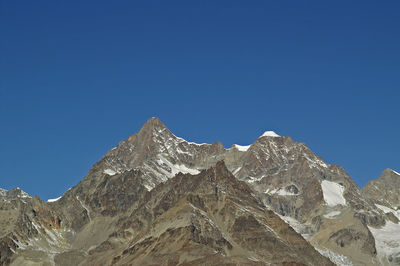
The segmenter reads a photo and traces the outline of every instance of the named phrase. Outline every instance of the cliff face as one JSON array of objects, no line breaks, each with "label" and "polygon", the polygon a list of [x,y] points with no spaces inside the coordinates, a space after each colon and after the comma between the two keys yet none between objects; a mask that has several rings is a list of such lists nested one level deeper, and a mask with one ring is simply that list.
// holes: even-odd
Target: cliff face
[{"label": "cliff face", "polygon": [[374,237],[381,262],[387,263],[387,259],[392,264],[396,265],[400,264],[400,205],[400,174],[390,169],[385,169],[378,179],[369,181],[366,186],[362,189],[362,193],[366,199],[367,198],[374,202],[374,204],[386,217],[387,223],[381,228],[369,227]]},{"label": "cliff face", "polygon": [[207,264],[226,264],[331,265],[330,260],[342,265],[360,264],[369,265],[395,262],[397,256],[393,252],[389,255],[376,248],[376,230],[395,220],[397,213],[387,214],[377,206],[377,193],[361,191],[341,167],[327,164],[304,144],[293,141],[290,137],[281,137],[272,132],[266,132],[250,146],[235,145],[226,150],[221,143],[199,144],[188,142],[174,135],[155,117],[146,122],[140,131],[121,142],[92,167],[85,178],[56,201],[48,203],[21,193],[10,200],[9,192],[0,189],[0,232],[0,263],[19,265],[36,263],[62,265],[78,264],[86,265]]},{"label": "cliff face", "polygon": [[377,204],[383,205],[396,210],[400,208],[400,174],[390,169],[385,169],[379,178],[374,180],[369,181],[366,186],[362,189],[362,193],[367,197],[374,200]]}]

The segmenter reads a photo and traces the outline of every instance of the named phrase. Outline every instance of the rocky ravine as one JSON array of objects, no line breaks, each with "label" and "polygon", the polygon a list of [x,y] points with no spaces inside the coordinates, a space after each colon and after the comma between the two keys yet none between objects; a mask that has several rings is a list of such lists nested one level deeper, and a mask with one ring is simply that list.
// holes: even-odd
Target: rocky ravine
[{"label": "rocky ravine", "polygon": [[[327,164],[304,144],[293,141],[290,137],[281,137],[272,132],[266,132],[250,146],[235,145],[226,150],[221,143],[199,144],[188,142],[175,136],[156,118],[152,118],[135,134],[120,143],[93,166],[85,178],[56,201],[45,203],[36,197],[31,198],[20,190],[0,191],[0,263],[16,265],[131,265],[221,264],[330,265],[332,261],[338,265],[396,265],[400,259],[400,240],[394,236],[400,235],[398,225],[400,176],[388,170],[376,181],[370,183],[361,191],[341,167]],[[388,238],[388,230],[393,234]]]}]

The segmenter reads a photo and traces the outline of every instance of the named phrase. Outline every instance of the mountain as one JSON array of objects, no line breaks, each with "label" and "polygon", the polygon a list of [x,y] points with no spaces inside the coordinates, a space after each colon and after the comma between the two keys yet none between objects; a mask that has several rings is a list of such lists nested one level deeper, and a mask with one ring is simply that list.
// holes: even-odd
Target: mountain
[{"label": "mountain", "polygon": [[[248,146],[234,145],[228,149],[218,142],[211,144],[189,142],[176,136],[157,118],[151,118],[143,126],[139,132],[122,141],[94,165],[80,183],[67,191],[61,198],[45,202],[36,197],[19,197],[10,204],[2,195],[7,192],[0,190],[0,202],[2,209],[1,224],[8,223],[7,229],[0,233],[0,260],[1,264],[24,265],[151,265],[205,264],[282,265],[348,265],[396,265],[400,260],[400,245],[397,210],[399,195],[398,178],[389,171],[361,190],[340,166],[329,165],[311,151],[304,143],[295,142],[289,137],[282,137],[272,131],[267,131]],[[382,188],[389,195],[384,202],[380,201]],[[389,228],[392,236],[385,234]]]},{"label": "mountain", "polygon": [[369,181],[366,186],[362,190],[363,194],[367,197],[373,199],[377,203],[388,207],[396,210],[400,208],[400,196],[399,192],[400,186],[400,174],[390,169],[385,169],[381,175],[378,179]]},{"label": "mountain", "polygon": [[390,169],[385,169],[378,179],[369,181],[365,187],[362,190],[363,195],[368,198],[372,199],[376,207],[382,211],[386,216],[387,220],[386,224],[381,228],[375,228],[371,227],[370,230],[374,235],[378,251],[379,252],[397,265],[400,265],[400,223],[399,225],[400,217],[400,174]]}]

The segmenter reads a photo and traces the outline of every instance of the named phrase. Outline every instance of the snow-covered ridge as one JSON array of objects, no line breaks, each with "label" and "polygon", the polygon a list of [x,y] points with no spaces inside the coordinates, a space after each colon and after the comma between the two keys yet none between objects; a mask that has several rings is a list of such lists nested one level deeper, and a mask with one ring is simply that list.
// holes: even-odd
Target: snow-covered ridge
[{"label": "snow-covered ridge", "polygon": [[343,196],[344,191],[344,187],[338,183],[326,180],[321,181],[322,192],[323,190],[323,196],[325,201],[328,206],[345,205],[346,205],[346,201],[344,197]]},{"label": "snow-covered ridge", "polygon": [[279,137],[281,136],[277,134],[273,131],[266,131],[260,136],[263,137]]},{"label": "snow-covered ridge", "polygon": [[[199,144],[194,142],[190,142],[182,138],[175,135],[166,128],[164,127],[162,128],[155,128],[153,132],[154,132],[156,136],[162,136],[165,134],[162,132],[169,132],[166,134],[171,136],[168,139],[173,141],[174,139],[178,141],[178,143],[186,142],[186,143],[198,146],[206,145],[210,145],[212,144],[204,143]],[[172,135],[172,139],[171,137]],[[161,137],[163,138],[165,137]]]},{"label": "snow-covered ridge", "polygon": [[400,173],[397,172],[391,169],[390,169],[394,174],[395,172],[395,174],[400,176]]},{"label": "snow-covered ridge", "polygon": [[56,198],[52,199],[48,199],[47,202],[53,202],[57,201],[62,198],[62,196],[67,192],[72,189],[71,187],[69,188],[65,191],[63,195]]},{"label": "snow-covered ridge", "polygon": [[59,200],[62,196],[52,199],[48,199],[47,202],[54,202]]},{"label": "snow-covered ridge", "polygon": [[205,143],[201,143],[201,144],[193,142],[190,142],[182,138],[178,137],[174,135],[180,142],[185,142],[189,144],[200,146],[205,145],[210,145],[212,144]]},{"label": "snow-covered ridge", "polygon": [[249,149],[251,145],[244,146],[236,144],[233,144],[234,147],[240,151],[244,151],[243,152],[248,150]]}]

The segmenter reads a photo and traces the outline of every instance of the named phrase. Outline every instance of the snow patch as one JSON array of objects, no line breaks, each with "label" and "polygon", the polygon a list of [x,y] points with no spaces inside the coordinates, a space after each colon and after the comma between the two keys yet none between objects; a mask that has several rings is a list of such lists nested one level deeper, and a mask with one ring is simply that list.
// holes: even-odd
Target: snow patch
[{"label": "snow patch", "polygon": [[165,158],[163,156],[159,155],[158,157],[159,159],[157,162],[160,164],[164,164],[168,166],[170,169],[170,173],[169,177],[173,177],[174,176],[178,173],[180,172],[186,174],[188,173],[194,175],[199,174],[200,172],[199,170],[186,167],[185,165],[179,164],[173,164]]},{"label": "snow patch", "polygon": [[287,196],[295,196],[297,195],[292,192],[288,191],[283,188],[279,188],[275,189],[268,189],[263,193],[272,195]]},{"label": "snow patch", "polygon": [[328,258],[335,264],[339,266],[352,266],[353,264],[349,258],[345,256],[334,252],[330,250],[325,249],[315,248],[320,254]]},{"label": "snow patch", "polygon": [[322,216],[326,217],[324,218],[332,219],[336,216],[342,213],[339,211],[333,211],[331,212]]},{"label": "snow patch", "polygon": [[246,181],[249,183],[252,183],[257,182],[263,179],[265,177],[263,176],[262,176],[258,178],[252,176],[248,176]]},{"label": "snow patch", "polygon": [[310,167],[314,168],[318,168],[316,167],[321,166],[325,168],[328,168],[328,165],[321,160],[317,158],[311,159],[313,158],[309,158],[307,154],[305,152],[303,155],[307,160],[309,163]]},{"label": "snow patch", "polygon": [[297,220],[293,218],[288,216],[284,216],[277,213],[278,216],[291,227],[306,240],[310,238],[311,236],[307,227],[307,226],[301,223]]},{"label": "snow patch", "polygon": [[244,146],[235,144],[233,146],[240,151],[244,152],[248,150],[249,149],[251,145]]},{"label": "snow patch", "polygon": [[343,196],[344,191],[344,187],[341,185],[335,182],[324,180],[321,183],[322,190],[323,192],[323,196],[325,201],[328,206],[345,205],[346,205],[346,201],[344,197]]},{"label": "snow patch", "polygon": [[242,167],[239,167],[231,173],[234,175],[235,175],[239,172]]},{"label": "snow patch", "polygon": [[151,186],[147,184],[144,184],[144,188],[145,187],[147,191],[151,191],[154,187]]},{"label": "snow patch", "polygon": [[60,197],[52,199],[48,199],[47,202],[55,202],[59,200],[62,196],[60,196]]},{"label": "snow patch", "polygon": [[375,239],[376,249],[377,247],[378,256],[388,256],[392,254],[400,254],[400,224],[396,224],[390,221],[386,221],[386,225],[379,229],[373,227],[367,226],[373,235]]},{"label": "snow patch", "polygon": [[279,137],[281,136],[277,134],[273,131],[265,131],[262,135],[261,137]]},{"label": "snow patch", "polygon": [[385,213],[392,213],[394,215],[400,220],[400,211],[397,211],[388,207],[382,205],[376,204],[375,204],[377,208],[378,208],[384,212]]},{"label": "snow patch", "polygon": [[15,188],[20,191],[20,195],[18,195],[18,198],[31,198],[31,196],[27,193],[22,190],[18,187]]},{"label": "snow patch", "polygon": [[261,260],[256,259],[258,258],[252,257],[248,257],[248,259],[252,261],[258,262]]},{"label": "snow patch", "polygon": [[106,169],[102,172],[108,175],[112,176],[117,174],[118,173],[111,169]]}]

